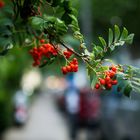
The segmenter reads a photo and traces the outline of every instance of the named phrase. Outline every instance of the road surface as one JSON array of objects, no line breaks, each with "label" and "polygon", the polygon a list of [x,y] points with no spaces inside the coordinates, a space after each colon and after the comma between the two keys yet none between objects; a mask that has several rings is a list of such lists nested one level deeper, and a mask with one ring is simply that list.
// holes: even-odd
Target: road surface
[{"label": "road surface", "polygon": [[4,135],[4,140],[69,140],[68,135],[68,131],[65,120],[64,119],[59,113],[55,107],[55,105],[51,96],[51,95],[47,94],[49,95],[42,94],[44,95],[39,96],[34,102],[31,108],[30,109],[30,114],[29,119],[27,123],[24,127],[19,128],[15,127],[8,129]]}]

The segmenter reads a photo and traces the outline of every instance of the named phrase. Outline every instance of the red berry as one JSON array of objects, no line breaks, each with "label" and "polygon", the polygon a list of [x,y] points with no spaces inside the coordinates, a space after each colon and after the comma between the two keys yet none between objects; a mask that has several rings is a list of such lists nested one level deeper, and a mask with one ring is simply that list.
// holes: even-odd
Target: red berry
[{"label": "red berry", "polygon": [[110,69],[115,72],[117,71],[117,68],[114,66]]},{"label": "red berry", "polygon": [[71,72],[71,66],[67,66],[66,68],[68,72]]},{"label": "red berry", "polygon": [[76,72],[78,71],[78,65],[74,65],[74,67],[73,71]]},{"label": "red berry", "polygon": [[113,80],[111,81],[112,85],[115,85],[119,82],[117,80]]},{"label": "red berry", "polygon": [[75,68],[75,65],[71,63],[70,66],[72,70],[73,72]]},{"label": "red berry", "polygon": [[101,85],[105,85],[105,83],[106,83],[104,79],[100,79],[100,83]]},{"label": "red berry", "polygon": [[107,71],[105,72],[106,76],[109,76],[109,71]]},{"label": "red berry", "polygon": [[73,58],[72,63],[75,65],[79,64],[78,63],[77,58]]},{"label": "red berry", "polygon": [[107,89],[111,89],[112,88],[112,84],[110,83],[109,83],[106,85]]},{"label": "red berry", "polygon": [[45,43],[45,40],[44,39],[40,39],[40,43]]},{"label": "red berry", "polygon": [[100,88],[100,84],[98,83],[96,83],[95,88],[98,89]]},{"label": "red berry", "polygon": [[110,78],[113,78],[114,77],[116,73],[114,71],[110,71]]},{"label": "red berry", "polygon": [[73,49],[67,51],[72,55],[73,54],[72,50],[73,52]]},{"label": "red berry", "polygon": [[64,51],[63,54],[66,55],[67,55],[67,51]]},{"label": "red berry", "polygon": [[110,81],[110,77],[108,75],[105,79],[106,82]]},{"label": "red berry", "polygon": [[77,58],[73,58],[73,62],[77,62]]},{"label": "red berry", "polygon": [[45,50],[45,49],[42,45],[39,49],[40,52],[41,50],[42,54]]},{"label": "red berry", "polygon": [[71,56],[72,54],[72,52],[70,50],[67,50],[63,52],[63,53],[68,60]]},{"label": "red berry", "polygon": [[67,68],[66,67],[62,67],[62,72],[63,74],[67,74]]}]

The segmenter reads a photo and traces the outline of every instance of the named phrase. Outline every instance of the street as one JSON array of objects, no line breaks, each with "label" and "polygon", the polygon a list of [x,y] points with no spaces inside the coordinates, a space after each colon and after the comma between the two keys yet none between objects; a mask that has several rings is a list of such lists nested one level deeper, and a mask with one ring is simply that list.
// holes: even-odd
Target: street
[{"label": "street", "polygon": [[42,94],[42,95],[37,97],[33,103],[29,111],[30,115],[28,120],[25,126],[21,127],[13,127],[7,130],[4,135],[4,140],[68,140],[68,133],[66,123],[64,119],[59,113],[56,108],[51,95],[49,94]]}]

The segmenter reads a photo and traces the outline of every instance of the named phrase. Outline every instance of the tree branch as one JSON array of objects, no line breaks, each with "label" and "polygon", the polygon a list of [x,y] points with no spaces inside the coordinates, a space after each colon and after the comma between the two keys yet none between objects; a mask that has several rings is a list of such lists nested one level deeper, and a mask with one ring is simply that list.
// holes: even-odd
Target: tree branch
[{"label": "tree branch", "polygon": [[71,49],[67,46],[61,41],[60,40],[60,44],[64,47],[72,52],[74,52],[72,53],[79,57],[83,57],[84,56]]}]

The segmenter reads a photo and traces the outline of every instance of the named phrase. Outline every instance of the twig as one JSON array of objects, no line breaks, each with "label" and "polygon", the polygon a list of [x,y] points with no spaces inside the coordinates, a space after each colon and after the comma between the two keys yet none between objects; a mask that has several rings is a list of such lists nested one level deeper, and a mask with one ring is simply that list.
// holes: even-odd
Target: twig
[{"label": "twig", "polygon": [[60,44],[70,51],[74,53],[75,55],[79,57],[83,57],[84,56],[71,49],[62,42],[60,40]]}]

